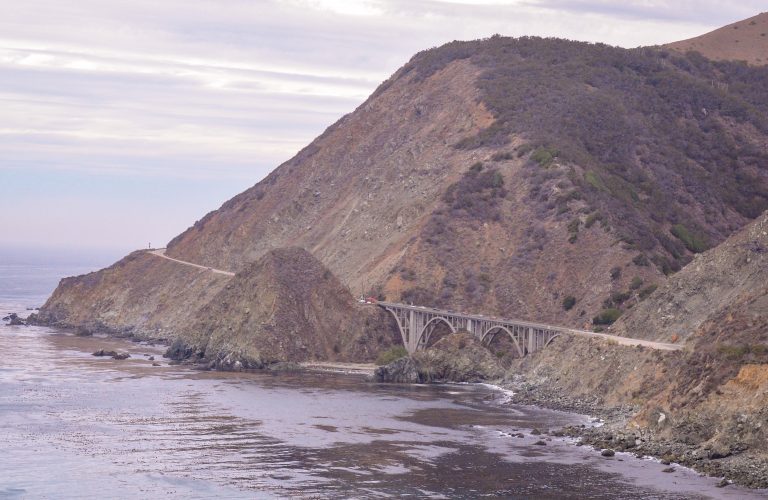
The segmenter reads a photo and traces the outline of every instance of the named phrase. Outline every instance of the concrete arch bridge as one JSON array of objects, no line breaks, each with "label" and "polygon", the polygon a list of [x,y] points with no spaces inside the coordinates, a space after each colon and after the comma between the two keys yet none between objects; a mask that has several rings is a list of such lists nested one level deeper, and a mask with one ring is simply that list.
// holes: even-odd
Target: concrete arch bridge
[{"label": "concrete arch bridge", "polygon": [[679,350],[682,346],[644,340],[554,326],[523,321],[452,312],[445,310],[388,302],[377,302],[376,304],[391,313],[395,318],[405,346],[409,353],[426,348],[433,333],[440,324],[447,325],[452,333],[462,330],[467,331],[486,345],[490,344],[497,335],[506,335],[511,341],[520,357],[544,348],[560,335],[571,335],[601,338],[625,345],[639,345],[660,350]]}]

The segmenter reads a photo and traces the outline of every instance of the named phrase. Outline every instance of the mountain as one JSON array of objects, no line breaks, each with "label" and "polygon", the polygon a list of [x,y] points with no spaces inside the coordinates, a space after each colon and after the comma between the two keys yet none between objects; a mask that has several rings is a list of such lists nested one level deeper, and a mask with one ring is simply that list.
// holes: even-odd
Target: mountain
[{"label": "mountain", "polygon": [[[369,99],[263,180],[207,215],[168,244],[168,257],[237,273],[274,249],[297,246],[306,249],[356,294],[363,291],[398,301],[577,326],[608,322],[635,305],[700,252],[716,245],[768,208],[768,69],[656,48],[627,49],[565,40],[497,37],[471,42],[454,42],[418,54],[377,89]],[[221,277],[139,251],[110,268],[91,275],[64,280],[40,313],[41,320],[65,326],[91,325],[141,336],[191,335],[182,319],[203,310],[226,286]]]},{"label": "mountain", "polygon": [[764,12],[753,17],[725,26],[706,34],[693,38],[665,45],[669,49],[684,52],[695,51],[710,59],[719,60],[744,61],[751,65],[768,65],[768,12]]}]

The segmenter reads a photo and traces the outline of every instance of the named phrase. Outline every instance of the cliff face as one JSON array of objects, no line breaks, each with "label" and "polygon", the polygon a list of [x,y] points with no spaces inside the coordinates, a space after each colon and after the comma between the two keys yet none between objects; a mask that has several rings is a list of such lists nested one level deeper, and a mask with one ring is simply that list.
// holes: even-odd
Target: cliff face
[{"label": "cliff face", "polygon": [[390,318],[378,307],[358,304],[349,291],[330,271],[305,250],[294,247],[270,251],[255,262],[244,266],[208,304],[193,315],[170,350],[172,357],[207,362],[218,368],[258,368],[280,361],[330,360],[335,361],[372,361],[380,351],[400,342],[399,334],[390,327]]},{"label": "cliff face", "polygon": [[37,316],[36,320],[42,323],[61,327],[76,328],[90,332],[109,332],[149,338],[172,338],[190,319],[190,312],[200,309],[227,284],[229,278],[205,270],[179,264],[154,256],[142,251],[136,251],[108,268],[81,276],[63,279]]},{"label": "cliff face", "polygon": [[[493,38],[474,42],[456,42],[418,54],[353,113],[341,119],[295,157],[169,242],[168,256],[237,273],[273,249],[298,245],[314,255],[356,294],[364,290],[392,300],[583,327],[605,308],[627,310],[699,252],[715,245],[768,207],[768,74],[761,69],[708,61],[698,56],[680,56],[653,49],[630,50],[561,40]],[[65,281],[43,309],[42,317],[73,325],[101,322],[113,328],[143,332],[168,326],[163,317],[181,318],[196,313],[220,291],[221,285],[195,285],[192,298],[170,296],[170,290],[186,287],[189,276],[169,262],[146,263]],[[184,322],[173,321],[174,334]],[[126,300],[112,301],[116,292]]]}]

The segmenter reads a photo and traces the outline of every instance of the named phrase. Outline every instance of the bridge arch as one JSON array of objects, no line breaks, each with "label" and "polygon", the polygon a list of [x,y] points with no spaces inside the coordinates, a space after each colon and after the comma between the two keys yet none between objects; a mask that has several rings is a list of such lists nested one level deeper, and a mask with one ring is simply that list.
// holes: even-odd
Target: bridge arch
[{"label": "bridge arch", "polygon": [[557,333],[553,335],[545,342],[544,347],[546,347],[550,345],[554,339],[559,337],[562,335],[558,333]]},{"label": "bridge arch", "polygon": [[421,346],[422,340],[425,346],[428,342],[433,330],[439,323],[443,323],[449,327],[451,333],[455,333],[458,331],[451,322],[446,318],[442,316],[435,316],[428,321],[421,330],[418,335],[416,342],[416,346]]},{"label": "bridge arch", "polygon": [[481,337],[481,343],[485,344],[486,346],[490,344],[498,333],[505,332],[509,337],[512,341],[520,357],[524,357],[525,353],[519,344],[517,336],[508,328],[502,325],[494,325],[486,330]]}]

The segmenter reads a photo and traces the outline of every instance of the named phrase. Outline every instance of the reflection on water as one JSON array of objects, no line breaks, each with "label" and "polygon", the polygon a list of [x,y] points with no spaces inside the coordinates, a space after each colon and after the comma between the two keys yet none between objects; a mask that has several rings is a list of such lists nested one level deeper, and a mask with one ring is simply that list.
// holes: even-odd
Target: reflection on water
[{"label": "reflection on water", "polygon": [[[264,498],[412,497],[673,498],[725,494],[741,498],[748,493],[734,489],[714,490],[713,481],[682,470],[664,475],[659,464],[619,454],[613,461],[558,440],[548,440],[545,446],[533,444],[544,436],[531,436],[528,428],[554,428],[570,423],[587,423],[583,417],[526,407],[502,407],[494,403],[504,395],[482,385],[420,386],[373,384],[358,377],[323,374],[240,374],[193,371],[185,367],[152,366],[151,355],[159,361],[162,348],[105,338],[82,338],[45,329],[0,326],[0,443],[0,498],[152,497],[176,495],[188,498]],[[101,348],[128,351],[132,357],[124,362],[89,355]]]}]

